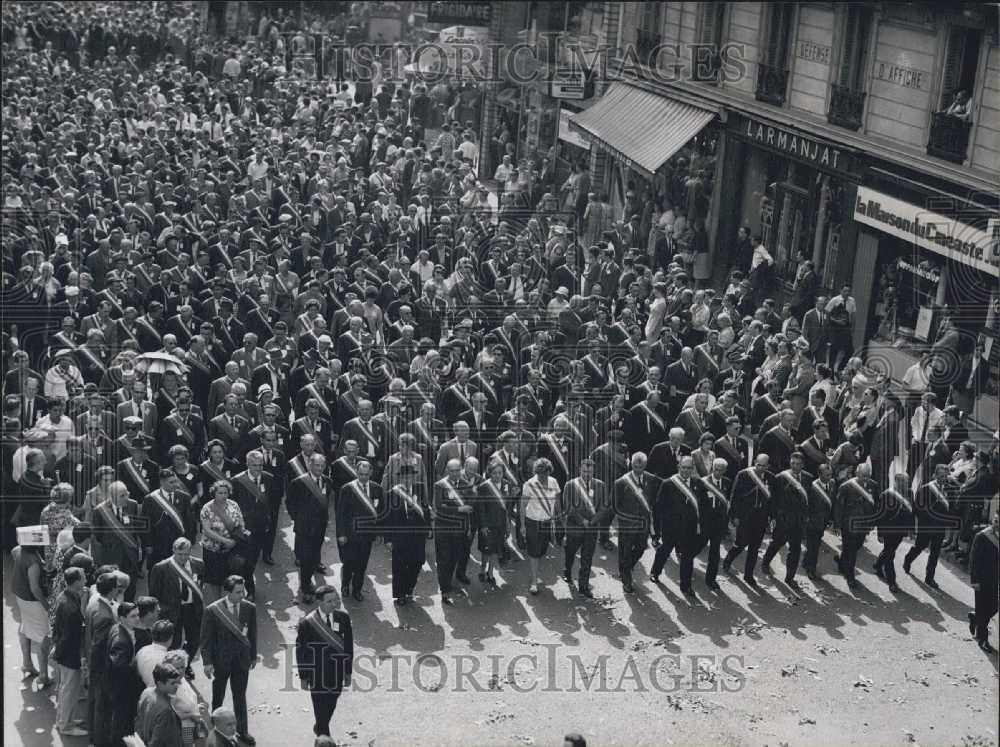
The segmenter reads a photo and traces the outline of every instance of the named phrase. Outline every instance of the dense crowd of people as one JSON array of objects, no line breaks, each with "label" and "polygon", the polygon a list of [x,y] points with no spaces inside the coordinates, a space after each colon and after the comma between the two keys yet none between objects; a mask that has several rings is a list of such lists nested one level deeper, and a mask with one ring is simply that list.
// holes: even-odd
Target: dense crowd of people
[{"label": "dense crowd of people", "polygon": [[[758,237],[741,230],[736,269],[718,291],[670,219],[652,221],[647,239],[638,214],[613,215],[580,185],[580,169],[562,186],[547,168],[516,167],[494,146],[502,184],[480,182],[478,133],[455,114],[460,90],[392,80],[302,79],[286,63],[297,29],[266,24],[241,45],[201,37],[188,10],[171,4],[11,3],[5,6],[3,55],[4,537],[11,547],[25,674],[57,687],[57,729],[103,746],[139,736],[148,745],[250,743],[245,688],[257,659],[255,574],[260,563],[274,566],[285,514],[292,521],[300,605],[296,655],[322,737],[350,675],[354,638],[340,599],[363,602],[370,554],[379,537],[391,547],[392,597],[397,606],[413,602],[431,546],[441,603],[454,605],[479,553],[478,582],[491,592],[508,586],[538,594],[555,581],[545,558],[560,546],[562,582],[589,598],[595,547],[616,552],[623,591],[635,593],[633,574],[650,543],[656,548],[649,577],[656,583],[674,553],[682,592],[694,595],[694,561],[707,549],[704,584],[714,594],[741,554],[742,579],[752,592],[784,548],[784,582],[796,590],[799,565],[810,578],[824,575],[819,548],[839,534],[837,569],[854,589],[859,550],[872,531],[882,543],[874,571],[895,592],[897,548],[912,535],[903,570],[923,562],[923,580],[931,589],[942,550],[968,564],[977,599],[969,628],[986,651],[988,623],[997,610],[997,444],[970,440],[962,410],[924,374],[909,372],[902,387],[867,370],[849,346],[855,306],[848,286],[828,297],[802,273],[790,303],[778,306],[764,277],[772,259]],[[670,214],[704,232],[698,189],[674,194]],[[190,684],[198,655],[212,681],[211,715]],[[703,156],[692,149],[690,179],[704,178]],[[75,708],[86,682],[87,712]]]}]

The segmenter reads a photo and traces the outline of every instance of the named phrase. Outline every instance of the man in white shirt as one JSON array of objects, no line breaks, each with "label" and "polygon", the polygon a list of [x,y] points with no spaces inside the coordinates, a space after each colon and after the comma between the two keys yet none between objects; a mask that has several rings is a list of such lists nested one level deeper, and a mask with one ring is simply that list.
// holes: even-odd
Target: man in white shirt
[{"label": "man in white shirt", "polygon": [[911,436],[911,444],[908,457],[907,469],[911,478],[915,475],[926,454],[928,446],[933,442],[933,434],[943,422],[944,414],[942,410],[937,407],[937,396],[931,392],[925,392],[921,398],[921,404],[914,412],[910,420]]},{"label": "man in white shirt", "polygon": [[153,687],[153,671],[158,663],[162,663],[170,648],[174,633],[174,624],[167,620],[159,620],[153,624],[150,631],[152,638],[152,643],[141,648],[135,655],[135,667],[145,687]]},{"label": "man in white shirt", "polygon": [[68,349],[63,349],[56,354],[56,365],[49,369],[45,375],[44,390],[45,397],[49,399],[61,398],[67,401],[70,397],[67,384],[74,383],[81,387],[84,383],[80,372],[73,362],[72,352]]}]

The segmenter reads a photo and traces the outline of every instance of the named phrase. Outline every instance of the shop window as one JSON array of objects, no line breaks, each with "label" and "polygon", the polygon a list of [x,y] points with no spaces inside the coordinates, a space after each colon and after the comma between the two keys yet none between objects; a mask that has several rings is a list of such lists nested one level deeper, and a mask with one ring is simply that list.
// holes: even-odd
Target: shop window
[{"label": "shop window", "polygon": [[785,103],[789,72],[788,68],[795,10],[795,5],[790,3],[768,3],[766,33],[762,60],[758,65],[756,97],[759,100],[779,106]]},{"label": "shop window", "polygon": [[955,26],[949,30],[948,42],[944,58],[940,105],[939,110],[933,114],[927,151],[931,155],[961,164],[966,157],[972,124],[974,102],[972,96],[974,91],[982,37],[982,30]]},{"label": "shop window", "polygon": [[695,80],[713,83],[717,82],[719,69],[721,65],[721,53],[726,5],[722,3],[701,3],[700,8],[698,43],[693,49],[692,72]]},{"label": "shop window", "polygon": [[843,35],[836,81],[832,86],[828,122],[854,130],[860,129],[866,93],[865,84],[870,39],[874,16],[872,8],[861,5],[852,4],[847,7],[844,17]]}]

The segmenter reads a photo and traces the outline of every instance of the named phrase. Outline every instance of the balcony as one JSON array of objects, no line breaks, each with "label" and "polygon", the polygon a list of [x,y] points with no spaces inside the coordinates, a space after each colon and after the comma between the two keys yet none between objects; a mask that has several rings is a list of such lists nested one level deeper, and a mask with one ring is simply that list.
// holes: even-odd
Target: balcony
[{"label": "balcony", "polygon": [[755,98],[758,100],[778,106],[782,106],[786,99],[786,95],[789,71],[780,67],[763,63],[758,63],[758,74]]},{"label": "balcony", "polygon": [[927,151],[929,155],[960,164],[965,161],[967,153],[972,123],[961,119],[940,112],[933,114]]},{"label": "balcony", "polygon": [[866,92],[837,84],[832,84],[830,106],[828,112],[828,122],[835,125],[857,131],[861,126]]},{"label": "balcony", "polygon": [[640,29],[637,31],[636,46],[636,50],[639,64],[652,68],[658,67],[657,54],[657,50],[663,43],[661,34],[651,32]]}]

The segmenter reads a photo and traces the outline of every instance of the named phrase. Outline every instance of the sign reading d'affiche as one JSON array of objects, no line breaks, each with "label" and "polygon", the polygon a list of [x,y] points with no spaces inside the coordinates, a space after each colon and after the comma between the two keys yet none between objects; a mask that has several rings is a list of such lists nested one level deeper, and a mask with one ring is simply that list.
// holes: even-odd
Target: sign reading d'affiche
[{"label": "sign reading d'affiche", "polygon": [[[858,186],[854,216],[856,221],[929,250],[958,262],[962,262],[994,276],[1000,277],[1000,243],[989,232],[884,194],[867,187]],[[995,221],[990,221],[990,226],[997,225]]]}]

